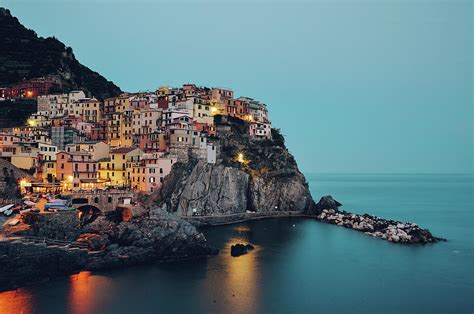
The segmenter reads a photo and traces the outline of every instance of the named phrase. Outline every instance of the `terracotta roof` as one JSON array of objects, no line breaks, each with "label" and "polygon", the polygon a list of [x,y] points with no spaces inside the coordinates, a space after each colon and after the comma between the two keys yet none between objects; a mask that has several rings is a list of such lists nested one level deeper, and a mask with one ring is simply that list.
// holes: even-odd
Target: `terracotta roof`
[{"label": "terracotta roof", "polygon": [[121,147],[119,148],[113,149],[109,152],[112,154],[125,154],[130,152],[131,151],[137,149],[133,147]]}]

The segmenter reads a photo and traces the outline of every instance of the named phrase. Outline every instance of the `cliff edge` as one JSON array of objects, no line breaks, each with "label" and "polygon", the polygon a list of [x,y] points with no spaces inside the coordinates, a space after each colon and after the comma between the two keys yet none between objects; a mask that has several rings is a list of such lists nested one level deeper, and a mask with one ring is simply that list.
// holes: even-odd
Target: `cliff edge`
[{"label": "cliff edge", "polygon": [[248,134],[248,122],[227,116],[216,116],[215,121],[218,137],[212,139],[218,150],[218,158],[215,164],[200,160],[191,157],[188,162],[179,162],[174,165],[170,174],[166,177],[160,190],[151,195],[147,202],[149,206],[157,204],[169,211],[185,217],[196,216],[223,216],[250,212],[258,214],[269,214],[286,211],[295,212],[302,212],[312,210],[315,205],[304,176],[299,170],[294,158],[285,146],[284,139],[278,129],[272,129],[272,139],[254,140]]}]

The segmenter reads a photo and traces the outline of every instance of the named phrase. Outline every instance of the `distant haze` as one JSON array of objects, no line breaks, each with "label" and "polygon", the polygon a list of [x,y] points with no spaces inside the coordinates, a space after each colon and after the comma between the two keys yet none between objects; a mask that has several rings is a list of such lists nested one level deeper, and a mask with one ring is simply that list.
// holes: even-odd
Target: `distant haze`
[{"label": "distant haze", "polygon": [[26,27],[34,29],[41,36],[55,36],[72,48],[82,63],[105,76],[126,91],[153,90],[160,85],[179,85],[190,82],[200,85],[232,87],[237,95],[249,96],[267,102],[273,124],[286,135],[287,145],[304,172],[381,173],[473,173],[474,136],[473,132],[473,9],[471,1],[318,1],[306,2],[226,1],[202,2],[197,0],[184,2],[140,1],[40,1],[0,0],[0,5],[10,9]]}]

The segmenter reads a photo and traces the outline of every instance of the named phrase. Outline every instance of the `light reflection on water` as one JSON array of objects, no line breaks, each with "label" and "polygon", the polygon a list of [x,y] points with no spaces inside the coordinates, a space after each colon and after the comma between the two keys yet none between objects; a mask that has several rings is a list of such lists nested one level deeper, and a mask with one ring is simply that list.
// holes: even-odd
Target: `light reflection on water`
[{"label": "light reflection on water", "polygon": [[112,283],[106,276],[93,275],[91,272],[85,271],[69,276],[70,287],[69,294],[69,312],[75,314],[92,313],[99,303],[103,302],[106,296],[111,289]]},{"label": "light reflection on water", "polygon": [[[473,180],[466,182],[452,178],[446,183],[444,178],[418,178],[415,186],[409,177],[406,182],[392,181],[388,178],[380,178],[374,183],[370,180],[318,180],[318,189],[333,195],[344,203],[344,208],[349,210],[362,208],[380,216],[414,221],[425,227],[431,228],[434,234],[448,238],[448,242],[432,245],[408,247],[394,245],[347,229],[298,218],[263,220],[205,229],[204,233],[212,246],[221,249],[220,254],[207,259],[162,265],[143,266],[100,273],[84,273],[19,290],[0,293],[0,313],[114,313],[303,313],[310,312],[333,313],[381,313],[427,312],[432,313],[473,312],[474,278],[472,270],[472,258],[474,254],[472,220],[473,216],[472,195]],[[237,243],[252,243],[257,249],[237,258],[230,257],[230,246]]]},{"label": "light reflection on water", "polygon": [[32,313],[33,308],[32,307],[32,301],[33,295],[28,288],[19,289],[0,293],[0,313],[4,314],[10,313],[27,314]]}]

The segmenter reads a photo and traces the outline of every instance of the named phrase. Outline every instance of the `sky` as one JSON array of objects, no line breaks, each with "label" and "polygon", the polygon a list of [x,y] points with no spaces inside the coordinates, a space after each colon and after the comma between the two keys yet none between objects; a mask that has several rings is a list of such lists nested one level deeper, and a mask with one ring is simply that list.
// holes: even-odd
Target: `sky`
[{"label": "sky", "polygon": [[236,96],[247,96],[266,102],[273,125],[285,134],[287,147],[294,155],[302,171],[306,173],[473,173],[474,141],[473,62],[473,5],[471,1],[348,0],[320,1],[206,1],[196,0],[192,1],[32,0],[0,0],[0,6],[6,7],[27,27],[33,29],[41,36],[54,36],[72,48],[79,61],[108,78],[126,91],[154,90],[161,85],[179,86],[185,83],[232,88]]}]

